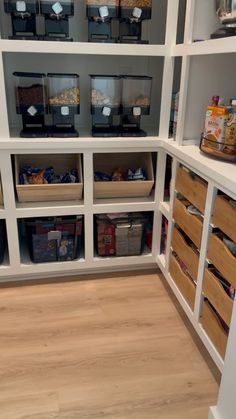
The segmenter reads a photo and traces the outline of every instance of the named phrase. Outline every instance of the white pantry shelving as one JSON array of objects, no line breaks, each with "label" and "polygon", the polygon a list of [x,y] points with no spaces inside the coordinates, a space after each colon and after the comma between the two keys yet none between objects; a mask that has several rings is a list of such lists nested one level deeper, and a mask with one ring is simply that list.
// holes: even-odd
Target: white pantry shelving
[{"label": "white pantry shelving", "polygon": [[[1,15],[0,64],[0,172],[5,206],[0,206],[0,218],[6,221],[8,249],[0,269],[0,281],[5,282],[55,276],[76,275],[84,273],[159,267],[198,335],[223,374],[219,403],[211,412],[209,418],[233,419],[235,402],[227,386],[235,387],[235,377],[232,366],[233,361],[232,350],[236,344],[235,328],[231,325],[225,361],[202,326],[202,310],[204,275],[215,200],[218,190],[236,200],[236,165],[208,158],[199,151],[199,141],[204,122],[205,109],[211,96],[218,93],[226,98],[236,94],[233,83],[236,63],[236,37],[210,40],[210,34],[219,26],[215,14],[215,0],[165,0],[153,2],[154,23],[158,19],[158,24],[149,23],[145,28],[145,36],[151,40],[150,45],[102,44],[86,42],[87,30],[82,0],[76,3],[76,18],[81,19],[77,35],[77,27],[72,23],[75,39],[74,43],[14,40],[5,39],[9,30],[9,21],[3,19],[2,2],[0,6]],[[60,68],[62,72],[68,68],[82,76],[81,95],[84,107],[77,121],[80,133],[80,138],[42,138],[24,139],[19,137],[20,119],[15,115],[14,93],[12,71],[53,71]],[[148,132],[147,138],[91,138],[88,91],[88,75],[92,70],[98,73],[123,74],[148,74],[153,76],[152,111],[150,118],[144,124]],[[174,219],[174,200],[176,196],[176,179],[180,163],[207,182],[207,194],[202,238],[199,254],[198,274],[194,303],[192,309],[170,273]],[[70,201],[22,203],[17,202],[15,191],[11,157],[16,154],[79,153],[83,155],[84,196],[81,201]],[[98,153],[116,153],[151,152],[157,156],[157,166],[155,176],[155,188],[149,198],[97,199],[93,198],[93,154]],[[26,246],[19,238],[18,221],[24,218],[57,215],[84,215],[84,253],[78,261],[37,264],[32,263]],[[94,215],[109,212],[127,212],[149,211],[153,213],[153,239],[152,250],[146,249],[141,256],[99,258],[94,249]],[[180,95],[176,141],[169,139],[169,123],[172,91],[180,90]],[[172,156],[172,177],[169,200],[165,201],[164,192],[167,155]],[[161,251],[162,215],[168,220],[168,231],[165,255]],[[236,309],[234,304],[232,324],[236,322]]]}]

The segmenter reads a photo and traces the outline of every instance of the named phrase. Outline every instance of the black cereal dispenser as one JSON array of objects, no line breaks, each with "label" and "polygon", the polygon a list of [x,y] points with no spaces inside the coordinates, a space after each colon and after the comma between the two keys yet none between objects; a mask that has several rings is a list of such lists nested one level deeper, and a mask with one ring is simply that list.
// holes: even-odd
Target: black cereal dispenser
[{"label": "black cereal dispenser", "polygon": [[125,43],[148,43],[148,41],[142,41],[142,24],[144,20],[150,20],[152,12],[152,0],[120,0],[120,32],[119,36],[120,42]]},{"label": "black cereal dispenser", "polygon": [[52,0],[53,1],[47,0],[41,0],[40,2],[41,14],[44,15],[45,21],[45,35],[44,40],[54,40],[73,41],[73,39],[69,37],[69,18],[74,15],[74,0],[62,0],[58,1]]},{"label": "black cereal dispenser", "polygon": [[117,41],[112,37],[112,25],[113,19],[118,17],[119,13],[119,0],[86,0],[86,6],[88,22],[88,40],[94,42],[113,42]]},{"label": "black cereal dispenser", "polygon": [[17,114],[22,114],[23,129],[20,134],[21,137],[47,137],[47,131],[45,127],[45,114],[47,114],[47,95],[45,79],[45,74],[40,73],[14,72],[15,80],[16,106]]},{"label": "black cereal dispenser", "polygon": [[35,0],[16,1],[14,0],[4,0],[4,8],[5,12],[11,14],[12,28],[12,36],[9,36],[9,39],[37,39],[36,32],[36,16],[39,12],[39,2]]},{"label": "black cereal dispenser", "polygon": [[[91,75],[91,103],[92,125],[92,135],[95,137],[114,137],[119,136],[119,118],[121,107],[121,77],[117,76]],[[116,117],[118,119],[116,122]]]},{"label": "black cereal dispenser", "polygon": [[48,76],[49,98],[49,112],[52,116],[53,122],[51,135],[54,137],[78,137],[78,133],[75,129],[74,124],[75,115],[80,113],[80,100],[79,77],[77,74],[67,74],[49,73]]},{"label": "black cereal dispenser", "polygon": [[152,78],[147,76],[123,76],[122,99],[122,114],[121,118],[122,132],[122,136],[137,136],[139,137],[146,136],[146,132],[140,129],[141,117],[143,115],[149,115],[150,111],[151,96]]}]

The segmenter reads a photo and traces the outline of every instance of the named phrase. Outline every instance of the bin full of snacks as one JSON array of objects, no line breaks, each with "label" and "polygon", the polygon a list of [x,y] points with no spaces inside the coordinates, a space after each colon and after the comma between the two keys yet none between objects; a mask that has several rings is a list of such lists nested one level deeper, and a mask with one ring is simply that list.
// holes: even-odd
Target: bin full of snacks
[{"label": "bin full of snacks", "polygon": [[57,137],[77,137],[78,133],[75,127],[75,115],[80,113],[80,99],[79,76],[76,74],[72,74],[48,73],[49,99],[49,111],[52,115],[53,121],[52,136]]},{"label": "bin full of snacks", "polygon": [[146,136],[146,132],[140,129],[141,117],[143,115],[149,115],[150,111],[152,82],[152,77],[146,76],[123,76],[122,97],[122,136]]},{"label": "bin full of snacks", "polygon": [[70,261],[79,258],[82,245],[82,235],[83,223],[82,216],[65,216],[63,217],[56,217],[32,219],[28,219],[26,222],[26,229],[30,255],[32,262],[37,263],[41,263],[61,261]]}]

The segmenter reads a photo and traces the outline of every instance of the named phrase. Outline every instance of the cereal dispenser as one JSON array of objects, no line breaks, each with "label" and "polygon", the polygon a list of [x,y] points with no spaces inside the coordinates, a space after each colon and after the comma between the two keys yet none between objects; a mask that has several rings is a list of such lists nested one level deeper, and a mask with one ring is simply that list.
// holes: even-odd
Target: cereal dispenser
[{"label": "cereal dispenser", "polygon": [[22,114],[23,128],[20,134],[21,137],[47,137],[47,132],[45,126],[45,115],[47,112],[47,97],[45,81],[45,74],[38,73],[14,72],[15,80],[16,106],[17,114]]},{"label": "cereal dispenser", "polygon": [[51,0],[41,0],[40,4],[42,16],[43,14],[45,18],[45,35],[44,39],[49,40],[55,40],[72,41],[73,39],[69,37],[69,17],[74,15],[74,0],[62,0],[58,1],[54,0],[50,1]]},{"label": "cereal dispenser", "polygon": [[142,22],[145,20],[150,20],[152,11],[152,0],[120,0],[120,32],[119,36],[120,42],[125,43],[148,43],[148,41],[141,41],[142,31]]},{"label": "cereal dispenser", "polygon": [[96,42],[115,42],[115,39],[112,38],[112,20],[118,17],[119,11],[119,0],[87,0],[86,3],[87,7],[88,27],[88,37],[89,41]]},{"label": "cereal dispenser", "polygon": [[92,135],[95,137],[103,136],[101,137],[115,137],[119,135],[119,116],[117,123],[116,121],[117,115],[120,115],[121,97],[121,77],[117,76],[111,76],[91,75],[91,103],[92,125]]},{"label": "cereal dispenser", "polygon": [[150,111],[151,93],[152,82],[152,78],[147,76],[123,76],[122,103],[122,115],[121,119],[122,127],[122,136],[146,136],[146,132],[140,129],[141,115],[149,115]]},{"label": "cereal dispenser", "polygon": [[36,39],[36,16],[39,12],[39,2],[35,0],[16,1],[12,0],[4,0],[4,8],[5,12],[11,14],[12,27],[12,31],[13,35],[8,37],[10,39]]},{"label": "cereal dispenser", "polygon": [[52,115],[53,121],[52,132],[52,136],[57,137],[78,137],[78,133],[75,129],[74,124],[74,119],[75,115],[80,113],[80,100],[79,77],[77,74],[67,74],[49,73],[48,76],[49,98],[49,111]]}]

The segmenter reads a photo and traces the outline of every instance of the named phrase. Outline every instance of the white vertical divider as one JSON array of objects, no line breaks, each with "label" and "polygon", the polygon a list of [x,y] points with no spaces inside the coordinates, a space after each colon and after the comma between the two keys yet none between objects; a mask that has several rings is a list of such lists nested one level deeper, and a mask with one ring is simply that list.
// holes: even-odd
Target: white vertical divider
[{"label": "white vertical divider", "polygon": [[8,114],[7,110],[6,93],[4,77],[4,76],[3,53],[1,51],[0,56],[0,89],[1,93],[0,108],[0,139],[5,139],[9,137],[9,131]]},{"label": "white vertical divider", "polygon": [[185,44],[192,43],[193,34],[194,18],[195,14],[196,0],[187,0],[186,8],[185,27],[184,38],[184,42]]},{"label": "white vertical divider", "polygon": [[173,210],[175,195],[176,195],[175,190],[175,183],[177,172],[177,171],[179,164],[176,158],[173,158],[172,167],[172,175],[170,193],[170,210],[169,215],[168,232],[167,236],[166,253],[166,271],[168,274],[169,270],[171,247],[172,236],[174,223],[173,218]]},{"label": "white vertical divider", "polygon": [[202,294],[203,281],[205,268],[207,263],[206,262],[207,253],[210,234],[212,230],[211,224],[211,220],[213,212],[217,190],[214,185],[212,181],[208,183],[208,188],[206,200],[206,205],[204,215],[203,231],[201,243],[201,249],[199,261],[198,273],[196,295],[195,299],[194,314],[194,318],[198,324],[201,313],[201,308],[203,299]]},{"label": "white vertical divider", "polygon": [[179,0],[168,0],[167,14],[166,27],[166,37],[165,44],[168,48],[168,55],[165,56],[164,61],[162,88],[161,104],[160,123],[159,136],[162,138],[168,138],[169,134],[170,113],[171,107],[172,90],[173,84],[174,69],[174,65],[175,59],[171,55],[171,51],[172,47],[176,42],[177,30],[178,18]]},{"label": "white vertical divider", "polygon": [[85,235],[84,233],[85,247],[85,260],[87,265],[92,265],[94,253],[94,248],[93,243],[94,245],[93,221],[93,151],[85,151],[83,155],[84,179],[84,206],[85,210],[84,221],[84,229]]},{"label": "white vertical divider", "polygon": [[8,245],[10,264],[11,268],[16,272],[19,272],[20,259],[19,242],[17,220],[15,214],[15,201],[14,182],[11,163],[11,154],[7,151],[1,151],[0,160],[1,173],[3,194],[4,198],[4,206],[6,213],[6,225],[7,231]]},{"label": "white vertical divider", "polygon": [[154,213],[153,230],[153,236],[152,251],[155,257],[160,254],[161,243],[162,223],[162,214],[159,208],[159,203],[163,200],[164,192],[165,171],[166,165],[166,153],[161,150],[158,152],[157,163],[156,175],[155,198],[156,208]]}]

